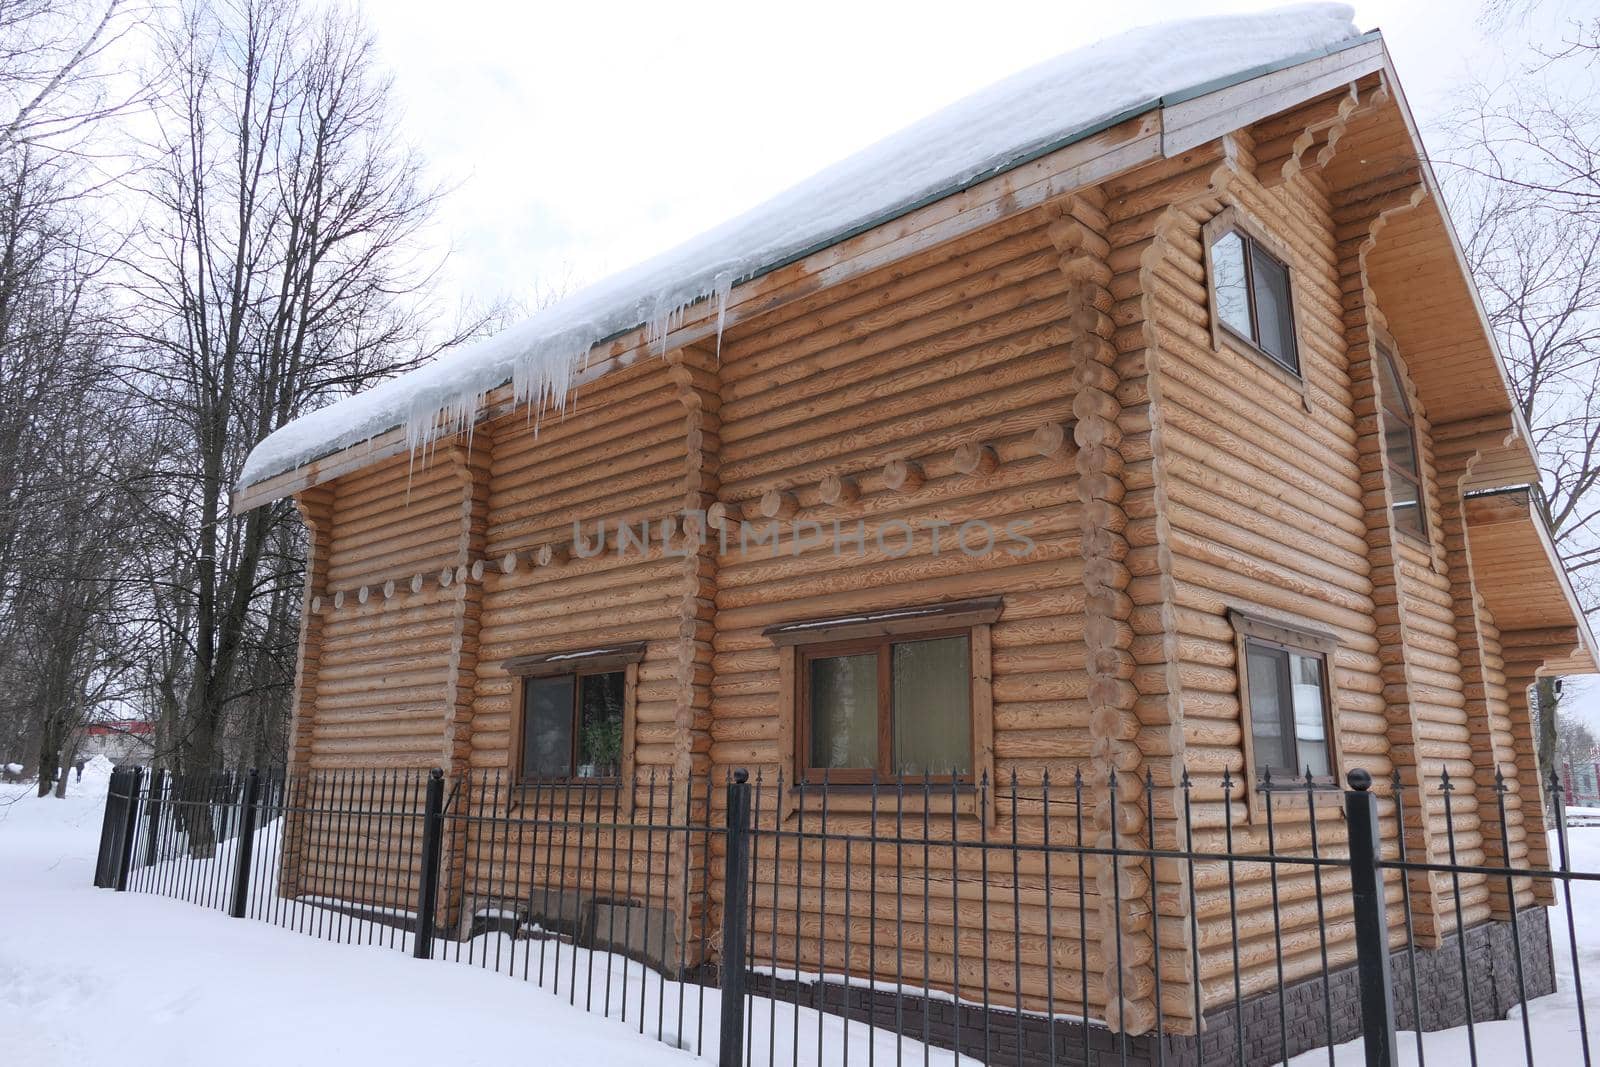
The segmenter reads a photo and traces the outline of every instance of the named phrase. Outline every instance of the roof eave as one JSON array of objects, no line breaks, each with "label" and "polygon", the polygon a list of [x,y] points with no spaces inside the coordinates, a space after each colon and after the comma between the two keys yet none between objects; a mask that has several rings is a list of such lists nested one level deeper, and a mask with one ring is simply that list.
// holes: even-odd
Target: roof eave
[{"label": "roof eave", "polygon": [[[1228,108],[1241,117],[1229,129],[1237,129],[1302,99],[1309,99],[1378,68],[1385,58],[1380,31],[1374,30],[1344,42],[1260,66],[1153,100],[1027,153],[1007,163],[865,223],[737,280],[728,303],[730,309],[738,303],[736,296],[760,280],[936,204],[970,192],[1140,120],[1153,118],[1156,135],[1147,154],[1132,153],[1115,170],[1085,175],[1076,187],[1092,184],[1142,164],[1179,153],[1229,131],[1198,139],[1209,118]],[[400,453],[407,448],[402,428],[396,427],[356,444],[334,449],[304,465],[234,488],[231,504],[236,513],[247,511]],[[707,299],[660,343],[663,350],[685,347],[707,339],[714,330],[715,311]],[[600,372],[611,368],[610,358],[641,346],[643,324],[599,342],[591,352],[609,349],[609,356],[590,361]],[[489,419],[500,413],[492,404],[480,417]],[[1169,122],[1177,135],[1167,133]]]}]

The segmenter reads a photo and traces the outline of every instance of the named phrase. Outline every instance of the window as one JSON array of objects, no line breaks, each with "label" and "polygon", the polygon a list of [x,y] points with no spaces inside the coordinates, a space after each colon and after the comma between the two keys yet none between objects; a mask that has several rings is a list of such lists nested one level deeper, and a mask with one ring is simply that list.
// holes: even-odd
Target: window
[{"label": "window", "polygon": [[1247,761],[1252,782],[1260,783],[1269,773],[1274,784],[1301,787],[1308,771],[1317,784],[1334,784],[1337,767],[1337,741],[1332,728],[1329,658],[1336,646],[1331,637],[1233,612],[1231,616],[1238,640],[1241,703],[1248,721]]},{"label": "window", "polygon": [[1262,241],[1239,226],[1234,209],[1228,209],[1207,225],[1205,235],[1215,340],[1220,344],[1221,334],[1232,335],[1298,377],[1300,373],[1291,294],[1290,271],[1284,260],[1267,249]]},{"label": "window", "polygon": [[971,683],[969,635],[960,633],[904,640],[881,639],[822,646],[806,650],[803,656],[801,709],[806,728],[805,772],[816,778],[826,769],[831,780],[844,781],[873,774],[970,778],[972,771]]},{"label": "window", "polygon": [[569,674],[528,680],[523,687],[522,778],[613,778],[619,776],[623,721],[624,672],[612,671],[582,675]]},{"label": "window", "polygon": [[1421,486],[1419,455],[1411,406],[1403,384],[1404,378],[1393,352],[1383,345],[1378,345],[1376,362],[1382,422],[1384,461],[1388,471],[1391,494],[1391,514],[1394,527],[1402,533],[1426,541],[1427,522]]},{"label": "window", "polygon": [[516,658],[505,663],[508,672],[523,677],[515,747],[516,773],[518,780],[613,780],[624,776],[629,754],[628,745],[634,666],[643,656],[643,644],[593,650]]},{"label": "window", "polygon": [[845,785],[898,776],[973,782],[992,770],[992,718],[989,663],[989,625],[1001,614],[1001,598],[991,597],[778,625],[765,631],[782,652],[781,668],[786,678],[784,731],[792,749],[797,777]]}]

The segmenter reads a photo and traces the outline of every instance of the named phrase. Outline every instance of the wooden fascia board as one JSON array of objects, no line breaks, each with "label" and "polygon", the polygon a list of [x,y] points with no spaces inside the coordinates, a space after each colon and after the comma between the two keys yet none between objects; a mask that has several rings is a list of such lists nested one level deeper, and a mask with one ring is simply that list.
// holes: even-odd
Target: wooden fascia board
[{"label": "wooden fascia board", "polygon": [[1529,500],[1529,520],[1533,525],[1577,629],[1580,647],[1574,653],[1587,653],[1590,670],[1582,673],[1596,673],[1597,657],[1595,639],[1588,622],[1586,615],[1571,583],[1570,576],[1561,560],[1548,527],[1534,502]]},{"label": "wooden fascia board", "polygon": [[1375,36],[1353,46],[1162,107],[1163,155],[1169,158],[1275,115],[1386,67],[1387,57],[1381,38]]}]

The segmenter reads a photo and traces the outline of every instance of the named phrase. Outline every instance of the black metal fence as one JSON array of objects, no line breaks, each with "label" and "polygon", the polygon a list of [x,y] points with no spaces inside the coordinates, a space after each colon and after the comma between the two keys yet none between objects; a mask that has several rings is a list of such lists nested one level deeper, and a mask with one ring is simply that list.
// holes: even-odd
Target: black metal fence
[{"label": "black metal fence", "polygon": [[[1310,1049],[1333,1066],[1336,1044],[1360,1038],[1368,1065],[1428,1060],[1423,1031],[1463,1025],[1469,1062],[1502,1060],[1507,1025],[1528,1067],[1591,1062],[1574,887],[1600,881],[1600,873],[1572,871],[1565,832],[1552,833],[1554,857],[1523,826],[1538,815],[1510,782],[1373,785],[1359,770],[1343,792],[1311,780],[1246,788],[1228,774],[1167,784],[1115,776],[967,784],[929,779],[855,784],[652,774],[632,780],[517,784],[496,776],[401,770],[193,775],[118,769],[108,797],[95,884],[187,900],[329,940],[373,944],[506,973],[673,1046],[728,1064],[862,1063],[1237,1064],[1285,1063]],[[1532,1024],[1531,1002],[1570,1030]]]}]

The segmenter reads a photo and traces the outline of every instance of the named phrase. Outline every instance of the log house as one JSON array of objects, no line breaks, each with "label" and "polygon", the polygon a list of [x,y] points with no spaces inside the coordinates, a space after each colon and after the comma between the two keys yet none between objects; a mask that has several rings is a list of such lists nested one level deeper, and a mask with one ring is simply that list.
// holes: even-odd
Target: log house
[{"label": "log house", "polygon": [[[1085,838],[1184,848],[1178,784],[1193,775],[1197,848],[1218,849],[1225,829],[1264,849],[1263,772],[1338,781],[1353,767],[1415,787],[1452,776],[1460,862],[1548,864],[1528,697],[1537,677],[1596,671],[1592,637],[1531,497],[1540,471],[1381,34],[1163,98],[1039,155],[735,282],[724,304],[688,307],[657,342],[643,326],[595,346],[561,409],[534,412],[506,385],[491,393],[472,428],[413,455],[400,428],[238,486],[238,511],[292,495],[309,534],[292,744],[294,769],[399,766],[641,784],[593,801],[596,810],[716,819],[721,799],[663,787],[740,767],[785,780],[931,774],[1086,782]],[[1051,967],[1060,1006],[1132,1034],[1164,1025],[1182,1035],[1229,1002],[1235,949],[1247,997],[1277,984],[1265,869],[1239,872],[1240,939],[1230,937],[1223,870],[1157,866],[1163,952],[1187,960],[1192,898],[1202,971],[1153,974],[1146,867],[1130,860],[1027,883],[1058,901],[1058,926],[994,940],[991,992],[1009,997],[1017,973],[1030,1004]],[[756,936],[818,972],[872,972],[861,949],[878,918],[806,884],[817,911]],[[1319,924],[1308,871],[1282,878],[1283,948],[1291,980],[1314,970]],[[1462,878],[1460,912],[1473,928],[1547,902],[1548,886]],[[1446,875],[1411,882],[1418,943],[1436,949],[1456,930],[1457,900]],[[1383,827],[1413,858],[1446,859],[1441,809],[1431,797]],[[668,910],[685,907],[679,871],[717,870],[694,854],[632,863],[644,898]],[[930,985],[972,997],[981,979],[971,945],[955,971],[951,928],[928,952]],[[1038,818],[971,801],[956,814],[1002,836],[1043,834]],[[1157,818],[1107,788],[1111,773],[1157,783]],[[1334,968],[1353,962],[1349,913],[1325,914]],[[1303,845],[1310,823],[1280,805],[1277,847]],[[817,940],[824,922],[858,930],[854,957]],[[1336,803],[1317,820],[1325,848],[1344,840]],[[907,870],[903,904],[921,909],[921,879],[942,872]],[[1087,901],[1089,952],[1078,953],[1078,901]],[[861,809],[833,814],[844,833],[864,827]],[[1495,776],[1508,783],[1502,836]],[[1391,929],[1405,939],[1396,886]],[[1086,972],[1090,1002],[1071,1003]]]}]

